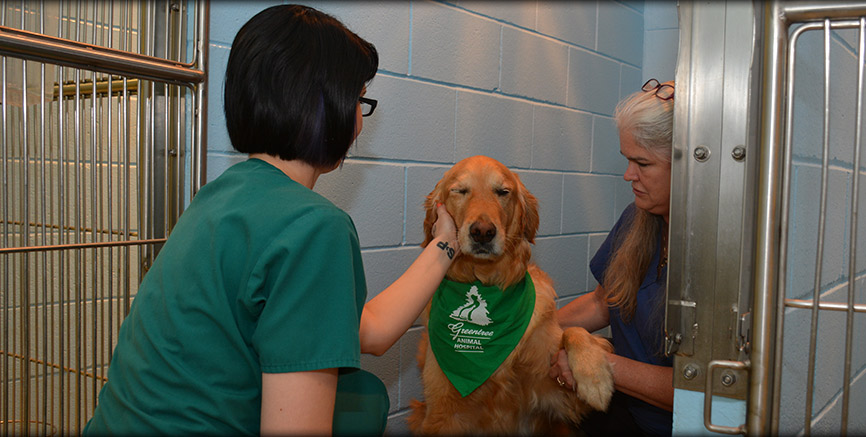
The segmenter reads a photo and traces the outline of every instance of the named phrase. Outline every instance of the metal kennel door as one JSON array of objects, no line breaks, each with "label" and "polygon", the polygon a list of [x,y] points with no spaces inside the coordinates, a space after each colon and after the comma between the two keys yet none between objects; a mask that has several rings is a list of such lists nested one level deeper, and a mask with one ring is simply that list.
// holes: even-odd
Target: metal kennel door
[{"label": "metal kennel door", "polygon": [[[866,224],[861,212],[866,201],[866,164],[863,129],[866,77],[866,3],[815,1],[723,1],[680,3],[680,39],[672,175],[670,265],[666,330],[668,352],[674,354],[674,387],[704,393],[704,426],[720,433],[757,435],[866,434],[866,334]],[[746,420],[738,426],[719,425],[711,415],[719,396],[745,401]]]},{"label": "metal kennel door", "polygon": [[764,116],[766,120],[761,139],[762,147],[773,151],[764,155],[760,165],[762,174],[781,176],[776,178],[762,177],[761,192],[759,258],[767,258],[767,267],[756,276],[756,293],[767,297],[755,302],[756,357],[768,384],[752,385],[748,421],[749,433],[866,434],[866,329],[866,221],[859,217],[864,199],[863,121],[866,80],[866,2],[775,2],[765,6]]},{"label": "metal kennel door", "polygon": [[0,435],[79,434],[95,408],[97,396],[104,382],[119,327],[136,293],[138,284],[183,208],[204,181],[204,107],[208,9],[205,0],[11,1],[0,2],[0,155],[0,208],[2,232],[0,255]]}]

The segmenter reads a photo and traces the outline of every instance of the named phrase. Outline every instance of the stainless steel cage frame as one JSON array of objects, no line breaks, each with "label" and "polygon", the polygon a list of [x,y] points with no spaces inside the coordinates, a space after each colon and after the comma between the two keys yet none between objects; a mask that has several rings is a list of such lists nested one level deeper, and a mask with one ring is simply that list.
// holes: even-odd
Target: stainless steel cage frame
[{"label": "stainless steel cage frame", "polygon": [[209,4],[204,0],[117,0],[100,2],[80,1],[3,1],[0,16],[0,94],[0,147],[2,151],[0,199],[3,232],[0,262],[0,435],[37,434],[78,434],[91,415],[105,377],[119,326],[134,298],[138,283],[182,210],[204,181],[206,67]]},{"label": "stainless steel cage frame", "polygon": [[[764,155],[761,164],[762,173],[782,176],[762,179],[760,186],[761,197],[767,200],[758,211],[764,237],[758,245],[758,255],[766,259],[774,255],[778,258],[767,262],[777,269],[765,269],[756,279],[756,293],[768,294],[767,298],[755,300],[756,325],[756,358],[761,365],[768,384],[752,384],[748,420],[748,433],[779,433],[784,343],[779,338],[784,332],[785,313],[787,308],[808,309],[811,313],[808,370],[803,428],[805,434],[810,435],[813,422],[813,398],[816,381],[816,357],[819,312],[841,311],[846,313],[844,355],[841,386],[842,400],[839,434],[848,435],[852,381],[852,362],[854,346],[854,314],[866,312],[866,305],[856,303],[857,283],[864,273],[857,271],[859,191],[860,177],[864,170],[861,164],[864,73],[866,62],[866,2],[775,2],[765,6],[765,25],[767,34],[764,49],[768,57],[764,65],[764,93],[765,126],[761,140],[763,149],[774,151]],[[822,65],[825,80],[820,85],[823,91],[821,154],[821,178],[817,242],[812,299],[799,299],[787,297],[787,270],[798,267],[789,263],[790,222],[794,213],[791,208],[795,94],[797,41],[806,31],[822,31],[824,41]],[[828,178],[831,124],[831,55],[830,42],[833,29],[856,29],[858,33],[856,52],[858,70],[855,85],[856,102],[853,122],[841,128],[854,131],[851,162],[852,181],[850,199],[848,247],[847,298],[846,302],[827,302],[820,299],[827,286],[822,281],[828,197]],[[769,233],[775,227],[783,232]]]},{"label": "stainless steel cage frame", "polygon": [[[680,2],[680,42],[677,79],[671,209],[666,348],[674,357],[674,387],[703,393],[705,429],[726,434],[775,435],[782,433],[811,433],[817,424],[822,432],[859,433],[866,431],[863,420],[852,413],[852,405],[866,405],[866,388],[855,392],[855,382],[866,374],[866,344],[862,337],[866,274],[862,259],[858,267],[858,239],[863,240],[863,222],[858,216],[864,170],[862,130],[866,41],[866,2],[750,1]],[[724,427],[712,421],[713,399],[719,396],[742,400],[747,404],[744,424]],[[819,173],[814,198],[794,202],[794,178],[803,167]],[[803,138],[798,111],[816,118],[820,138]],[[807,223],[802,211],[817,211],[814,237],[804,238],[792,223]],[[808,33],[820,33],[823,47],[800,53],[796,44]],[[836,70],[856,65],[855,80],[840,92]],[[849,185],[842,195],[847,201],[834,200],[834,176]],[[794,85],[804,64],[820,78]],[[836,360],[819,356],[819,346],[836,338],[845,338],[829,346]],[[843,48],[845,63],[831,62],[831,46]],[[831,208],[838,208],[844,219],[827,220]],[[808,323],[793,323],[803,310],[808,312]],[[857,38],[839,34],[846,28],[856,32]],[[834,244],[835,258],[829,256],[828,237]],[[793,342],[805,330],[808,342]],[[836,276],[821,274],[831,265]],[[793,145],[810,151],[807,159]],[[810,260],[793,250],[815,254]],[[851,110],[841,114],[838,108],[850,104]],[[798,385],[793,388],[789,375],[796,375]],[[833,315],[844,314],[843,323]],[[822,371],[818,366],[832,360]],[[795,278],[809,277],[801,284]]]}]

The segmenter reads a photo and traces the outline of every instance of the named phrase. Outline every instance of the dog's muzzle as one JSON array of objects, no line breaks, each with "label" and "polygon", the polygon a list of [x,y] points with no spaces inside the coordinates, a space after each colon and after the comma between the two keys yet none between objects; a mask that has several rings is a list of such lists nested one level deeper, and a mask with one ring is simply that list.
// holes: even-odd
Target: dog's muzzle
[{"label": "dog's muzzle", "polygon": [[496,252],[495,238],[497,234],[497,230],[496,226],[488,222],[480,221],[476,221],[469,226],[469,236],[471,240],[470,252],[475,255],[490,255]]}]

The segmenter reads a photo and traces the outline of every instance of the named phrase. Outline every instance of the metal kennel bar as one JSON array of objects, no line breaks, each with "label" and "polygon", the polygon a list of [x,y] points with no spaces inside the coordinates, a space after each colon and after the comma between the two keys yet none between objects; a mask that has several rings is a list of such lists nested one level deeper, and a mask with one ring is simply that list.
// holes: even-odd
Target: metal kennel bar
[{"label": "metal kennel bar", "polygon": [[80,1],[3,1],[0,15],[0,74],[2,81],[0,112],[0,208],[3,231],[0,266],[0,435],[79,434],[95,408],[97,395],[104,382],[120,323],[127,313],[140,281],[184,206],[204,182],[205,77],[208,5],[206,1],[153,0],[149,1],[118,0],[102,2]]},{"label": "metal kennel bar", "polygon": [[[866,66],[866,2],[777,1],[680,2],[680,30],[672,171],[668,297],[666,312],[666,353],[674,355],[674,387],[704,393],[704,428],[718,433],[759,435],[862,434],[866,431],[866,416],[854,413],[866,408],[866,278],[866,223],[859,212],[864,201],[863,113]],[[712,412],[718,406],[744,409],[743,422],[722,425],[713,421]]]},{"label": "metal kennel bar", "polygon": [[[783,141],[768,146],[781,148],[782,176],[780,191],[781,205],[778,217],[780,229],[777,304],[774,315],[776,336],[785,334],[785,321],[797,309],[806,309],[810,312],[807,378],[805,384],[804,412],[801,432],[809,436],[817,420],[814,413],[817,366],[816,360],[819,335],[819,314],[828,311],[843,311],[845,315],[841,387],[841,402],[838,430],[841,435],[847,435],[849,431],[854,346],[854,315],[866,312],[866,305],[856,303],[858,281],[862,282],[864,273],[857,265],[858,240],[859,192],[860,178],[863,168],[861,164],[864,85],[864,65],[866,57],[866,4],[860,2],[820,3],[791,2],[773,5],[773,10],[767,14],[767,25],[780,39],[771,49],[780,51],[780,70],[764,84],[780,97],[773,104],[782,104],[785,111],[769,121],[775,125],[784,125]],[[799,60],[798,43],[808,31],[822,34],[822,83],[814,85],[822,87],[822,135],[820,145],[820,187],[816,243],[811,299],[793,298],[789,289],[789,269],[798,268],[790,258],[792,226],[798,212],[793,205],[791,197],[794,190],[795,162],[804,152],[795,150],[795,99],[802,94],[797,78]],[[844,226],[834,229],[828,229],[828,206],[831,166],[831,124],[835,121],[831,109],[833,68],[840,67],[831,62],[831,47],[840,37],[836,32],[842,29],[856,29],[856,41],[852,48],[856,59],[857,72],[852,85],[844,87],[855,95],[853,122],[836,128],[853,131],[853,143],[851,149],[850,162],[850,189],[848,211],[847,271],[841,286],[846,290],[844,302],[828,302],[821,299],[834,291],[822,274],[825,267],[827,233],[844,231]],[[768,430],[775,435],[780,432],[783,379],[783,366],[790,358],[784,354],[785,342],[777,339],[773,352],[772,414],[750,408],[750,432],[757,433]],[[765,399],[768,395],[767,387],[755,388],[755,395]],[[864,373],[862,361],[858,373]],[[856,432],[863,432],[862,424]]]}]

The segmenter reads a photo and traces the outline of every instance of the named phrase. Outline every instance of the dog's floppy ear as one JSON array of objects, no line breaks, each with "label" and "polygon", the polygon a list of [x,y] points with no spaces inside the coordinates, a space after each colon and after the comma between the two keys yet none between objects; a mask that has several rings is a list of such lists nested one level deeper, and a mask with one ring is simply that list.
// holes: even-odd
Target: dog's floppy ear
[{"label": "dog's floppy ear", "polygon": [[432,228],[437,218],[436,207],[438,203],[444,203],[446,199],[444,193],[448,193],[445,189],[444,178],[437,183],[437,184],[433,190],[428,195],[425,200],[424,205],[426,212],[423,227],[425,237],[420,247],[426,247],[433,238],[432,232]]},{"label": "dog's floppy ear", "polygon": [[523,212],[524,218],[522,223],[523,229],[522,229],[524,237],[529,243],[533,243],[538,229],[540,220],[538,210],[538,202],[535,196],[528,191],[520,179],[518,175],[515,174],[518,184],[518,201]]}]

